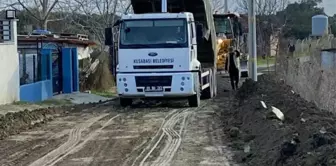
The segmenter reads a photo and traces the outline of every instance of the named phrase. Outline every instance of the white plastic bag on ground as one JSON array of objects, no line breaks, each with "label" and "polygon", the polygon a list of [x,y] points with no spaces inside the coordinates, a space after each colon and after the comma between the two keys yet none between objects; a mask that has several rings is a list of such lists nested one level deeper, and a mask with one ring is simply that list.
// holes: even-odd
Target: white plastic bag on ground
[{"label": "white plastic bag on ground", "polygon": [[283,121],[284,119],[285,118],[283,113],[277,108],[272,106],[271,109],[272,107],[272,111],[277,117],[277,118]]},{"label": "white plastic bag on ground", "polygon": [[264,101],[260,101],[261,105],[266,109],[267,109],[267,107]]}]

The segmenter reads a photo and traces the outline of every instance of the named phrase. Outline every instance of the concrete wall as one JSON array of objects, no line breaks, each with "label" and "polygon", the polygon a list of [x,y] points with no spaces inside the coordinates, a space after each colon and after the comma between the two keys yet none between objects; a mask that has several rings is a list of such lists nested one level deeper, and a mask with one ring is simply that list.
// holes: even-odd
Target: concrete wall
[{"label": "concrete wall", "polygon": [[20,99],[21,101],[32,102],[37,102],[45,100],[50,98],[53,96],[52,89],[52,80],[46,80],[42,81],[30,84],[22,85],[20,88]]},{"label": "concrete wall", "polygon": [[12,21],[11,22],[11,37],[12,35],[11,41],[6,41],[0,44],[0,98],[0,104],[6,104],[14,102],[19,100],[19,93],[20,95],[19,86],[20,82],[19,81],[19,60],[17,50],[17,29],[16,20]]},{"label": "concrete wall", "polygon": [[296,94],[300,94],[301,97],[316,104],[319,108],[331,111],[331,112],[336,113],[336,69],[335,65],[330,63],[331,62],[326,63],[322,59],[319,51],[314,52],[316,53],[310,52],[311,56],[302,57],[296,58],[289,58],[289,61],[285,56],[281,56],[277,58],[276,69],[277,74],[280,79],[284,80],[287,85],[291,86]]}]

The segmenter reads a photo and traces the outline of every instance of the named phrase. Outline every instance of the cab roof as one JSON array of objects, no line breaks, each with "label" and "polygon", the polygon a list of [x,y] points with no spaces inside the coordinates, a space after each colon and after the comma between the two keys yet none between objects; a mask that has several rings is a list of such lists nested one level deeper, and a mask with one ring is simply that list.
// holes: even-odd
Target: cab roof
[{"label": "cab roof", "polygon": [[157,19],[166,18],[166,19],[173,18],[188,18],[192,17],[192,14],[188,12],[183,12],[179,13],[152,13],[134,14],[126,14],[121,16],[121,19],[125,20],[130,19]]},{"label": "cab roof", "polygon": [[227,18],[228,17],[233,18],[238,17],[239,18],[240,17],[239,14],[235,13],[226,13],[224,14],[215,14],[213,15],[215,19],[216,18],[224,18],[222,17]]}]

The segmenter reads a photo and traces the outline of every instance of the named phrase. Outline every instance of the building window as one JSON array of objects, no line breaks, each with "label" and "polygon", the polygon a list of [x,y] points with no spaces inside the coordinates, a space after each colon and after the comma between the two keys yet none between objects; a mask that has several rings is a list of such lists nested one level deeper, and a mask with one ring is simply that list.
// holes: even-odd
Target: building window
[{"label": "building window", "polygon": [[[19,65],[20,81],[20,85],[30,84],[33,83],[50,79],[50,72],[49,67],[50,69],[49,62],[50,60],[46,58],[42,58],[42,55],[35,49],[20,49],[19,52]],[[41,66],[43,62],[46,67]]]},{"label": "building window", "polygon": [[0,20],[0,42],[11,41],[12,38],[11,33],[11,22],[8,20]]}]

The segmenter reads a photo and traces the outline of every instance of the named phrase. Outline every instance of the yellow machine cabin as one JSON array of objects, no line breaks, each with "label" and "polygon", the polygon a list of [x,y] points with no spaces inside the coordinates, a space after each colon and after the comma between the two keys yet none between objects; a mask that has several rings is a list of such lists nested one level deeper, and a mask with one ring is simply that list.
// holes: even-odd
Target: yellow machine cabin
[{"label": "yellow machine cabin", "polygon": [[229,51],[229,47],[233,47],[233,50],[237,50],[242,53],[241,54],[241,66],[242,76],[248,76],[247,62],[246,45],[246,33],[243,33],[241,23],[239,19],[240,18],[239,14],[231,13],[227,13],[225,14],[215,14],[213,15],[217,39],[217,69],[219,70],[223,70],[225,69],[225,65]]}]

